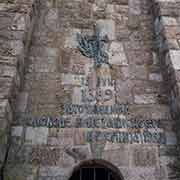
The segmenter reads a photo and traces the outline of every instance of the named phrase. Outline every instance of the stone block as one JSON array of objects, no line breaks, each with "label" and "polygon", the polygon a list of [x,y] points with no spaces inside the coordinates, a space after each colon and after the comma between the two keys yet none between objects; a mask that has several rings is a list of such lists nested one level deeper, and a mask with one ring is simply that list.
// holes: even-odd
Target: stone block
[{"label": "stone block", "polygon": [[63,85],[70,85],[81,86],[84,79],[85,81],[86,77],[84,75],[80,75],[70,74],[71,73],[66,74],[62,73],[61,76],[61,81]]},{"label": "stone block", "polygon": [[74,133],[73,140],[74,140],[74,144],[77,145],[82,145],[86,144],[85,131],[81,129],[76,129]]},{"label": "stone block", "polygon": [[74,134],[74,130],[70,129],[61,129],[59,132],[58,129],[54,128],[52,128],[50,129],[49,130],[48,145],[55,146],[60,146],[58,147],[62,146],[60,147],[70,146],[74,145],[74,138],[75,138]]},{"label": "stone block", "polygon": [[166,137],[166,144],[169,145],[177,145],[177,138],[175,133],[171,132],[167,132],[165,133]]},{"label": "stone block", "polygon": [[58,17],[58,10],[56,8],[53,8],[49,9],[44,19],[46,20],[44,21],[46,26],[46,28],[47,28],[52,31],[55,32],[59,29],[58,28],[59,24],[57,23]]},{"label": "stone block", "polygon": [[180,48],[180,47],[178,43],[177,39],[167,39],[165,45],[166,43],[166,48],[170,49],[179,50]]},{"label": "stone block", "polygon": [[135,145],[131,145],[130,150],[131,162],[132,167],[156,167],[158,164],[158,150],[156,146],[149,146]]},{"label": "stone block", "polygon": [[30,52],[30,56],[39,57],[46,57],[44,58],[51,57],[58,57],[59,51],[59,49],[57,48],[48,47],[42,46],[41,47],[37,46],[32,46]]},{"label": "stone block", "polygon": [[6,151],[6,147],[7,149],[6,145],[2,144],[0,144],[0,153],[1,151],[0,156],[0,169],[1,167],[1,163],[3,163],[5,157]]},{"label": "stone block", "polygon": [[67,34],[64,46],[64,48],[77,48],[78,47],[77,34],[82,32],[81,31],[80,29],[70,29],[72,30],[68,33],[70,34]]},{"label": "stone block", "polygon": [[97,28],[100,32],[100,36],[106,36],[110,39],[108,40],[115,40],[115,22],[112,20],[99,20],[95,23],[97,24]]},{"label": "stone block", "polygon": [[16,107],[17,107],[16,110],[18,112],[22,112],[22,113],[26,111],[28,100],[29,94],[26,92],[22,92],[18,94],[17,102]]},{"label": "stone block", "polygon": [[24,47],[23,42],[20,40],[13,40],[11,41],[10,42],[10,46],[12,50],[12,55],[16,55],[15,56],[22,54]]},{"label": "stone block", "polygon": [[1,65],[0,68],[0,74],[1,76],[14,78],[17,72],[17,70],[15,66]]},{"label": "stone block", "polygon": [[154,22],[155,31],[156,35],[159,35],[162,31],[164,27],[162,24],[162,23],[159,19],[159,17],[157,17]]},{"label": "stone block", "polygon": [[91,159],[92,157],[91,150],[89,146],[90,145],[78,145],[80,146],[75,146],[67,148],[66,148],[65,152],[76,161],[81,160]]},{"label": "stone block", "polygon": [[180,70],[180,50],[170,50],[169,53],[172,64],[174,69],[176,70]]},{"label": "stone block", "polygon": [[161,21],[164,27],[165,26],[177,26],[178,24],[177,20],[175,19],[177,18],[167,16],[163,16],[161,17]]},{"label": "stone block", "polygon": [[163,79],[161,74],[159,73],[150,73],[149,76],[149,80],[160,82],[162,82]]},{"label": "stone block", "polygon": [[118,145],[115,147],[116,146],[112,144],[112,146],[110,146],[106,145],[104,150],[102,154],[102,158],[105,160],[106,160],[119,167],[120,166],[129,166],[129,162],[130,158],[129,153],[129,146],[127,145]]},{"label": "stone block", "polygon": [[132,93],[133,83],[129,80],[124,81],[120,80],[117,80],[116,83],[116,96],[118,103],[126,103],[124,102],[132,103],[133,99]]},{"label": "stone block", "polygon": [[12,111],[8,100],[6,99],[2,100],[0,102],[0,118],[5,118],[6,121],[10,122],[12,119]]},{"label": "stone block", "polygon": [[107,18],[113,18],[114,12],[115,14],[115,9],[113,4],[107,4],[106,10],[106,14]]},{"label": "stone block", "polygon": [[[0,137],[1,135],[1,131],[3,131],[4,133],[5,128],[6,130],[9,125],[9,123],[7,119],[5,118],[0,118],[0,125],[1,123],[0,130]],[[1,116],[3,116],[2,114]]]},{"label": "stone block", "polygon": [[129,0],[129,10],[130,14],[136,15],[140,15],[141,13],[141,8],[140,10],[141,5],[140,7],[141,1],[139,0]]},{"label": "stone block", "polygon": [[[133,167],[135,168],[129,167],[131,168],[127,167],[120,167],[120,172],[121,170],[122,174],[126,180],[157,180],[157,178],[155,174],[156,172],[156,168],[144,167]],[[168,180],[166,179],[162,178],[164,179],[162,180]]]},{"label": "stone block", "polygon": [[140,2],[139,0],[129,0],[129,16],[128,23],[129,27],[134,28],[138,28],[138,27],[140,23],[140,18],[139,18],[141,13]]},{"label": "stone block", "polygon": [[23,132],[23,127],[21,126],[13,126],[12,129],[12,136],[21,137],[21,136]]},{"label": "stone block", "polygon": [[47,177],[51,177],[62,176],[69,175],[69,170],[71,169],[67,168],[63,168],[58,166],[50,166],[44,165],[46,166],[41,166],[40,168],[39,175],[42,176]]},{"label": "stone block", "polygon": [[26,19],[24,14],[16,13],[15,18],[14,16],[13,22],[11,28],[12,30],[21,31],[25,31],[26,29]]},{"label": "stone block", "polygon": [[31,57],[31,60],[33,64],[33,68],[34,72],[45,73],[49,73],[58,71],[57,70],[57,58],[55,57],[48,57],[44,58],[36,57]]},{"label": "stone block", "polygon": [[72,104],[82,104],[83,103],[82,96],[82,88],[80,87],[74,87],[73,89],[72,100]]},{"label": "stone block", "polygon": [[146,69],[144,65],[133,65],[131,64],[128,66],[129,70],[129,75],[131,79],[147,79],[148,75],[147,69]]},{"label": "stone block", "polygon": [[125,52],[124,53],[124,48],[122,43],[118,42],[112,42],[110,46],[109,53],[108,51],[109,57],[109,63],[115,65],[128,65],[128,63]]},{"label": "stone block", "polygon": [[35,128],[31,127],[27,127],[25,139],[26,139],[27,144],[39,145],[43,144],[47,144],[48,130],[48,128],[41,127]]},{"label": "stone block", "polygon": [[145,94],[141,95],[135,95],[134,98],[134,102],[137,104],[155,104],[157,102],[157,98],[156,97],[154,94]]}]

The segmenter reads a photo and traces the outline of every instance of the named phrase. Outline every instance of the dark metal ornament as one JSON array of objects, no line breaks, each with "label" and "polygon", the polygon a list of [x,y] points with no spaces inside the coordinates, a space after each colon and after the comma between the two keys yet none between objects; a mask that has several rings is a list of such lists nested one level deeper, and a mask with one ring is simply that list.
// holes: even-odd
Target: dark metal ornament
[{"label": "dark metal ornament", "polygon": [[95,68],[99,68],[103,63],[106,64],[108,64],[111,68],[111,66],[108,60],[109,60],[109,56],[108,55],[105,51],[105,47],[104,49],[105,44],[109,42],[108,37],[106,36],[100,36],[99,30],[96,30],[95,35],[91,36],[87,35],[83,36],[81,34],[77,34],[78,48],[81,53],[85,56],[89,58],[93,58],[95,63]]}]

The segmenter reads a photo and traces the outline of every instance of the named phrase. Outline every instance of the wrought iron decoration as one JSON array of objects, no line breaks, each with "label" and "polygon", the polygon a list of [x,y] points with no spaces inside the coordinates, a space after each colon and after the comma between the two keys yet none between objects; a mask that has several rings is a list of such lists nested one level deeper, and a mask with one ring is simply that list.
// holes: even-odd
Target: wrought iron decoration
[{"label": "wrought iron decoration", "polygon": [[106,64],[108,64],[111,68],[111,66],[108,60],[109,60],[109,57],[107,53],[106,54],[104,47],[106,42],[107,44],[109,41],[107,36],[100,36],[100,34],[99,30],[96,30],[95,33],[95,35],[91,36],[87,35],[83,36],[81,34],[77,34],[78,48],[83,55],[89,58],[93,58],[95,63],[94,62],[95,68],[96,68],[100,67],[103,63]]}]

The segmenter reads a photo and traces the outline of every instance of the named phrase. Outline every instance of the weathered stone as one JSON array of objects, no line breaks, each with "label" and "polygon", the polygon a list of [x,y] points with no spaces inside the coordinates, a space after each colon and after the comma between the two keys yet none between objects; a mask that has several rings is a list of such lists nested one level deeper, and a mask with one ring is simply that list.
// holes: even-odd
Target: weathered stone
[{"label": "weathered stone", "polygon": [[6,77],[10,77],[14,78],[17,72],[17,71],[16,67],[13,66],[1,65],[0,70],[0,74],[3,78],[3,76]]},{"label": "weathered stone", "polygon": [[30,52],[30,56],[41,57],[41,58],[48,57],[58,57],[58,51],[60,51],[56,48],[46,47],[40,46],[42,47],[32,47]]},{"label": "weathered stone", "polygon": [[117,80],[116,83],[116,91],[117,95],[116,97],[118,102],[120,103],[129,102],[127,103],[132,103],[133,99],[132,90],[133,85],[131,81],[128,80],[126,81]]},{"label": "weathered stone", "polygon": [[65,152],[76,161],[79,160],[83,160],[90,159],[92,157],[91,152],[89,145],[83,145],[79,146],[75,146],[70,148],[66,148]]},{"label": "weathered stone", "polygon": [[69,171],[69,169],[67,168],[62,168],[58,166],[42,166],[40,169],[39,174],[40,172],[40,176],[48,177],[47,176],[51,177],[55,176],[53,177],[59,176],[63,176],[68,175]]},{"label": "weathered stone", "polygon": [[63,147],[68,146],[73,146],[74,144],[74,140],[75,136],[73,136],[74,134],[74,130],[70,129],[63,129],[59,131],[59,130],[55,128],[52,128],[50,129],[49,130],[48,145],[55,146],[59,146]]},{"label": "weathered stone", "polygon": [[77,48],[78,47],[77,34],[82,32],[81,31],[80,29],[73,29],[71,30],[70,31],[70,32],[67,36],[65,41],[64,48]]},{"label": "weathered stone", "polygon": [[163,26],[177,26],[178,24],[176,18],[171,17],[167,17],[166,15],[166,17],[164,16],[163,15],[161,19]]},{"label": "weathered stone", "polygon": [[153,81],[157,81],[160,82],[164,79],[162,79],[162,75],[157,73],[153,73],[149,74],[149,79]]},{"label": "weathered stone", "polygon": [[35,163],[35,162],[39,163],[43,165],[55,166],[58,165],[62,167],[64,164],[65,166],[66,161],[65,154],[63,151],[63,149],[54,147],[34,147],[32,150],[32,162]]},{"label": "weathered stone", "polygon": [[83,75],[76,75],[72,74],[68,73],[70,74],[62,74],[61,76],[61,80],[63,85],[74,85],[78,86],[82,85],[85,80],[86,82],[86,77]]},{"label": "weathered stone", "polygon": [[111,40],[115,40],[115,22],[112,20],[98,20],[97,23],[97,27],[100,31],[100,36],[105,36],[107,35],[110,41]]},{"label": "weathered stone", "polygon": [[76,129],[73,137],[74,141],[75,146],[76,145],[82,145],[86,144],[85,133],[85,131],[81,129],[77,129],[77,131]]},{"label": "weathered stone", "polygon": [[58,26],[59,26],[57,22],[58,16],[58,10],[55,8],[51,8],[53,9],[49,9],[49,10],[45,17],[44,16],[45,22],[45,26],[50,30],[54,32],[56,32],[58,30]]},{"label": "weathered stone", "polygon": [[158,152],[157,147],[148,146],[146,147],[147,146],[142,146],[140,147],[132,145],[130,149],[132,154],[131,155],[132,159],[132,163],[131,161],[133,167],[148,167],[146,166],[152,167],[158,165],[157,154]]},{"label": "weathered stone", "polygon": [[138,27],[140,23],[139,16],[141,13],[140,5],[140,1],[138,0],[130,0],[129,3],[129,20],[128,25],[133,28],[137,28]]},{"label": "weathered stone", "polygon": [[78,87],[74,87],[73,90],[72,99],[72,103],[75,104],[82,104],[83,103],[82,96],[82,90],[81,92],[82,88]]},{"label": "weathered stone", "polygon": [[[0,51],[0,56],[0,107],[0,119],[1,129],[5,129],[10,125],[8,120],[12,118],[10,104],[2,105],[5,99],[11,104],[13,112],[26,112],[33,116],[41,117],[44,115],[61,118],[65,118],[74,125],[81,118],[102,121],[107,118],[111,119],[119,117],[124,120],[128,118],[137,119],[141,118],[148,121],[149,119],[160,120],[160,129],[150,129],[150,132],[165,132],[167,139],[167,145],[163,148],[170,150],[169,146],[175,146],[178,141],[174,133],[175,122],[171,118],[178,119],[179,109],[179,86],[175,80],[179,81],[179,75],[178,70],[180,69],[178,52],[180,47],[179,36],[179,3],[174,0],[130,0],[88,0],[60,1],[54,0],[42,1],[14,0],[13,4],[0,3]],[[6,177],[4,178],[13,179],[67,180],[75,167],[89,159],[99,159],[106,167],[106,160],[109,167],[115,165],[124,176],[119,179],[136,180],[169,180],[168,175],[169,171],[168,164],[174,162],[175,156],[174,152],[163,154],[159,151],[159,145],[147,144],[130,144],[110,143],[103,140],[98,141],[86,142],[86,132],[93,129],[67,128],[63,129],[55,128],[34,128],[26,126],[27,119],[20,121],[14,117],[16,125],[12,127],[12,141],[16,145],[11,147],[8,159],[8,165],[14,164],[16,168],[8,169],[7,175],[13,174],[12,178]],[[94,28],[99,28],[101,37],[107,35],[109,40],[104,49],[109,55],[109,61],[112,66],[104,64],[99,68],[94,69],[94,58],[88,58],[79,52],[77,48],[77,33],[93,36]],[[124,116],[120,113],[109,115],[97,115],[77,114],[64,116],[63,108],[65,103],[85,105],[88,110],[89,105],[106,106],[122,103],[129,103],[128,112]],[[114,81],[113,85],[97,84],[98,78],[102,78]],[[108,132],[121,131],[126,133],[127,129],[120,129],[106,128],[107,133],[103,134],[107,138],[115,138],[108,135]],[[19,89],[27,94],[20,98],[16,98]],[[135,132],[143,132],[143,129],[128,129],[131,134]],[[82,90],[88,90],[85,96],[86,102],[82,101]],[[111,100],[104,101],[111,90]],[[4,145],[7,143],[7,131],[5,131]],[[31,163],[32,167],[26,169],[25,163]],[[20,99],[20,105],[15,106],[16,99]],[[100,90],[104,92],[110,90],[107,94],[99,94]],[[105,130],[97,128],[100,134]],[[93,100],[86,100],[93,95]],[[24,141],[25,132],[25,144],[19,147]],[[4,152],[0,156],[4,157],[5,151],[0,151]],[[31,49],[26,48],[31,44]],[[172,100],[168,105],[168,99]],[[17,154],[15,150],[20,149]],[[32,157],[28,158],[31,153]]]},{"label": "weathered stone", "polygon": [[16,111],[19,112],[25,112],[27,107],[28,99],[29,94],[26,92],[22,92],[18,95],[17,102],[16,107],[17,105]]},{"label": "weathered stone", "polygon": [[47,73],[56,72],[57,70],[57,58],[55,57],[41,58],[37,57],[33,58],[35,57],[31,57],[31,60],[34,65],[33,70],[35,71],[33,72]]},{"label": "weathered stone", "polygon": [[18,40],[14,40],[10,42],[10,45],[12,49],[12,55],[18,55],[22,54],[24,48],[23,43],[22,41]]},{"label": "weathered stone", "polygon": [[157,101],[156,97],[154,95],[150,94],[146,94],[144,95],[135,95],[134,98],[135,98],[134,101],[136,104],[155,104]]},{"label": "weathered stone", "polygon": [[11,27],[12,30],[23,31],[27,30],[26,29],[26,24],[27,22],[25,18],[25,15],[18,13],[17,13],[14,18],[13,21],[13,23]]},{"label": "weathered stone", "polygon": [[6,99],[2,100],[1,99],[0,106],[0,118],[8,118],[6,120],[10,122],[12,117],[12,111],[8,100]]},{"label": "weathered stone", "polygon": [[[114,150],[113,147],[113,143],[111,148],[110,146],[107,150],[107,146],[106,144],[105,149],[102,154],[103,159],[107,160],[107,161],[112,163],[113,164],[117,166],[127,166],[125,167],[129,166],[129,162],[130,158],[129,153],[129,146],[127,145],[117,145],[117,146]],[[120,161],[118,160],[121,159]]]},{"label": "weathered stone", "polygon": [[47,144],[48,130],[48,128],[40,127],[36,128],[30,127],[28,127],[26,131],[26,140],[27,144],[39,145],[43,144]]},{"label": "weathered stone", "polygon": [[[156,170],[156,169],[152,167],[153,168],[149,167],[137,167],[133,168],[135,167],[127,168],[121,167],[120,170],[122,173],[125,179],[132,180],[145,180],[143,179],[150,180],[156,180],[155,174]],[[167,179],[162,179],[165,180]]]},{"label": "weathered stone", "polygon": [[21,137],[21,136],[23,132],[23,127],[21,126],[16,126],[12,127],[12,136]]},{"label": "weathered stone", "polygon": [[167,131],[166,136],[166,144],[169,145],[177,145],[177,139],[176,134],[171,132],[172,133],[168,133]]},{"label": "weathered stone", "polygon": [[108,52],[109,56],[109,62],[110,64],[119,65],[128,65],[128,64],[125,52],[124,53],[124,48],[122,43],[118,42],[112,42],[110,46],[109,53]]},{"label": "weathered stone", "polygon": [[180,56],[180,50],[170,50],[170,52],[169,52],[173,67],[175,70],[180,70],[180,60],[179,62]]}]

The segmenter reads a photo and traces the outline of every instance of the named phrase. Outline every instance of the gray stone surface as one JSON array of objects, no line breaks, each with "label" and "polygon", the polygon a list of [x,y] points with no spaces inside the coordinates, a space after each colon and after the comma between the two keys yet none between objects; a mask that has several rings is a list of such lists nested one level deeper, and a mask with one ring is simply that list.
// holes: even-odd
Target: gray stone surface
[{"label": "gray stone surface", "polygon": [[100,36],[105,36],[107,35],[110,41],[111,40],[115,40],[115,22],[112,20],[99,20],[95,23],[97,23],[97,27],[100,31]]},{"label": "gray stone surface", "polygon": [[26,131],[26,140],[27,144],[37,145],[46,144],[47,144],[48,130],[48,128],[41,127],[39,128],[28,127]]},{"label": "gray stone surface", "polygon": [[174,69],[176,70],[180,70],[180,60],[179,62],[180,56],[180,51],[178,50],[171,50],[170,52],[170,56],[172,63]]}]

